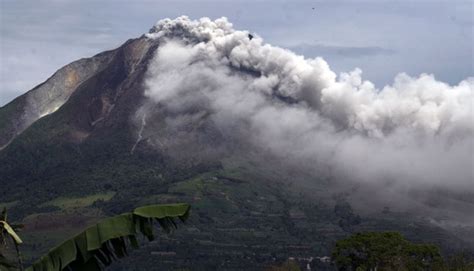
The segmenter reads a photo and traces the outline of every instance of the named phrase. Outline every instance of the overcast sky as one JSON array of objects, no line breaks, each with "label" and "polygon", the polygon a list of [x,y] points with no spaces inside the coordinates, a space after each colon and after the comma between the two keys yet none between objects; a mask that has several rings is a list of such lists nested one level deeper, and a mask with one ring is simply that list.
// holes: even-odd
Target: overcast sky
[{"label": "overcast sky", "polygon": [[185,14],[194,19],[206,16],[213,19],[223,16],[228,17],[236,29],[249,30],[263,37],[266,42],[291,49],[308,57],[323,56],[335,72],[349,71],[357,67],[363,69],[363,77],[372,81],[380,88],[391,83],[396,73],[405,72],[414,76],[424,72],[433,74],[440,80],[453,84],[473,75],[473,33],[474,1],[407,1],[300,1],[157,1],[29,0],[0,0],[0,107],[45,80],[61,67],[79,58],[91,56],[104,50],[115,48],[130,38],[137,37],[146,32],[158,20],[166,17],[173,18]]}]

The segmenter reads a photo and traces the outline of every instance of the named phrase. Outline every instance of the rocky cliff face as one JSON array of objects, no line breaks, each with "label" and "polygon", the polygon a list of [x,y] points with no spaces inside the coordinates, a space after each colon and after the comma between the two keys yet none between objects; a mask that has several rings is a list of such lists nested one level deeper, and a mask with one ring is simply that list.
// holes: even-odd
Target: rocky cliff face
[{"label": "rocky cliff face", "polygon": [[[101,53],[95,56],[78,60],[67,65],[60,69],[47,80],[14,100],[0,109],[0,150],[4,149],[14,138],[39,119],[56,111],[68,101],[72,95],[82,96],[77,90],[80,90],[96,97],[88,103],[88,108],[82,108],[77,111],[86,111],[77,114],[89,114],[90,127],[103,119],[110,111],[119,94],[123,94],[123,90],[111,90],[111,86],[94,86],[93,81],[100,75],[105,73],[109,75],[113,72],[123,72],[122,77],[131,79],[135,77],[130,74],[136,73],[136,68],[143,64],[144,58],[151,44],[147,39],[143,38],[129,41],[121,47],[117,49]],[[118,93],[110,93],[116,91]]]},{"label": "rocky cliff face", "polygon": [[[143,37],[130,40],[117,49],[71,63],[60,70],[44,83],[16,99],[0,109],[0,141],[2,148],[0,152],[0,186],[0,202],[13,201],[17,198],[38,196],[49,198],[47,190],[53,189],[55,194],[67,193],[62,188],[72,191],[78,189],[84,192],[92,188],[87,186],[93,178],[86,177],[83,173],[94,171],[103,171],[106,164],[113,165],[117,161],[131,165],[141,162],[131,160],[136,158],[129,155],[137,137],[135,124],[132,120],[137,109],[142,104],[143,94],[143,82],[148,62],[152,57],[158,42]],[[77,175],[71,183],[68,176]],[[8,186],[7,183],[16,183],[17,187]],[[121,166],[116,165],[107,175]],[[36,186],[35,190],[29,189]]]},{"label": "rocky cliff face", "polygon": [[38,119],[55,111],[65,103],[78,87],[81,84],[106,66],[112,58],[114,51],[109,51],[93,57],[79,60],[71,63],[60,69],[46,81],[11,102],[0,109],[1,128],[0,131],[0,149],[4,148],[18,135]]}]

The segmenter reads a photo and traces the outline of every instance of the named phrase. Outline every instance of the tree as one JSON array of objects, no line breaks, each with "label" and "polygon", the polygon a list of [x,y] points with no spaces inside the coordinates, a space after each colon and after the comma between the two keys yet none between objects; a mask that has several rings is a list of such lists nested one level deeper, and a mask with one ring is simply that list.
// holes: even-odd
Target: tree
[{"label": "tree", "polygon": [[[58,246],[52,249],[45,255],[38,260],[30,267],[25,270],[30,271],[58,271],[66,269],[69,270],[86,270],[91,271],[98,270],[102,270],[116,260],[126,256],[128,247],[138,248],[139,244],[136,234],[140,233],[146,237],[149,241],[154,240],[153,224],[155,220],[167,233],[176,228],[178,224],[173,220],[177,218],[184,222],[188,218],[190,207],[188,204],[169,204],[167,205],[150,205],[137,208],[132,212],[119,215],[102,220],[72,238],[67,240]],[[0,270],[14,268],[7,261],[4,265],[0,257]]]},{"label": "tree", "polygon": [[399,232],[369,232],[367,233],[357,233],[346,239],[341,240],[337,242],[332,254],[333,261],[339,270],[441,270],[443,267],[443,260],[440,254],[438,247],[428,244],[414,244],[405,239]]},{"label": "tree", "polygon": [[338,223],[341,228],[345,231],[348,232],[352,232],[354,226],[360,224],[361,220],[360,216],[356,215],[353,211],[352,207],[351,206],[348,202],[344,201],[341,201],[336,204],[334,209],[334,213],[340,218]]}]

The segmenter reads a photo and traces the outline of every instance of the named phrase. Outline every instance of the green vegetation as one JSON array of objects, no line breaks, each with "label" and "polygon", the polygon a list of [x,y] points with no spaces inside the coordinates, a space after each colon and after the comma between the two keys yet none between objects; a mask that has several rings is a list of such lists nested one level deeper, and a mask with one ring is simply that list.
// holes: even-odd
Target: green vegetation
[{"label": "green vegetation", "polygon": [[438,247],[430,244],[415,244],[408,241],[399,232],[369,232],[365,233],[357,233],[348,238],[340,240],[337,242],[332,254],[333,261],[339,270],[396,270],[401,271],[405,270],[409,271],[416,270],[473,270],[474,262],[468,260],[467,255],[458,255],[451,257],[445,262],[442,257]]},{"label": "green vegetation", "polygon": [[[306,258],[328,256],[335,241],[345,237],[352,232],[369,231],[400,231],[411,240],[421,241],[432,240],[451,253],[462,240],[457,240],[443,230],[432,226],[421,219],[417,220],[394,212],[387,214],[369,217],[360,215],[341,199],[337,205],[324,179],[317,179],[298,171],[287,173],[283,169],[279,171],[272,160],[261,160],[258,153],[247,153],[226,157],[217,161],[179,161],[171,159],[165,151],[142,148],[131,154],[130,149],[136,139],[135,135],[129,133],[129,119],[114,124],[79,142],[72,140],[78,114],[64,111],[69,109],[65,107],[37,121],[0,153],[0,202],[8,205],[13,215],[10,219],[28,225],[22,233],[24,261],[28,264],[64,239],[97,222],[104,217],[132,210],[136,206],[177,202],[190,202],[198,216],[190,218],[193,227],[177,233],[172,238],[165,236],[160,239],[160,244],[152,244],[134,253],[134,260],[121,265],[122,270],[136,270],[190,268],[197,266],[210,270],[225,268],[238,270],[253,266],[258,269],[264,269],[271,262],[282,263],[290,257]],[[292,182],[310,185],[303,193],[292,186]],[[155,252],[163,247],[176,256],[161,256]]]},{"label": "green vegetation", "polygon": [[286,260],[282,265],[278,266],[270,266],[270,267],[265,270],[267,271],[301,271],[301,269],[297,262],[296,262],[293,260]]},{"label": "green vegetation", "polygon": [[348,232],[351,232],[353,227],[356,225],[360,224],[361,220],[361,218],[353,212],[352,208],[348,202],[343,201],[336,203],[334,211],[336,215],[340,218],[338,223],[341,228]]},{"label": "green vegetation", "polygon": [[[0,215],[0,270],[16,270],[16,266],[22,266],[21,255],[19,249],[19,245],[23,243],[23,242],[16,232],[23,227],[22,225],[10,224],[8,223],[7,218],[8,218],[6,209],[5,207]],[[15,249],[16,255],[18,261],[18,265],[14,260],[10,259],[11,257],[8,253],[7,247],[9,243],[13,243]],[[23,268],[20,269],[23,270]]]},{"label": "green vegetation", "polygon": [[17,201],[5,202],[0,202],[0,209],[8,209],[12,207],[13,207],[19,203],[18,199]]},{"label": "green vegetation", "polygon": [[86,196],[82,197],[60,197],[48,202],[41,204],[42,207],[47,206],[55,206],[63,210],[66,210],[78,208],[88,207],[92,205],[98,201],[109,201],[117,192],[107,192],[105,193],[100,193]]},{"label": "green vegetation", "polygon": [[474,269],[474,258],[470,257],[469,256],[466,252],[459,252],[447,258],[446,263],[447,266],[449,270],[456,271],[473,271]]},{"label": "green vegetation", "polygon": [[87,229],[53,249],[46,255],[36,262],[26,270],[33,271],[58,271],[68,268],[74,270],[102,270],[102,266],[108,266],[115,260],[127,256],[127,245],[138,248],[137,231],[145,236],[151,241],[155,239],[152,226],[154,218],[164,230],[169,232],[172,229],[177,227],[173,219],[178,218],[182,220],[186,220],[189,214],[190,206],[186,204],[174,204],[172,205],[153,205],[136,208],[133,212],[123,214],[105,219]]},{"label": "green vegetation", "polygon": [[[123,214],[105,219],[90,227],[51,250],[26,270],[33,271],[58,271],[66,269],[71,270],[102,270],[104,266],[109,266],[114,260],[127,256],[127,246],[138,248],[139,245],[137,237],[137,233],[141,233],[150,241],[154,240],[153,223],[154,219],[167,233],[178,226],[173,219],[178,218],[184,222],[189,216],[190,205],[186,204],[169,204],[167,205],[152,205],[140,207],[133,210],[133,212]],[[13,270],[23,269],[18,247],[22,242],[20,238],[10,226],[6,223],[6,212],[4,212],[0,218],[0,245],[4,243],[6,233],[14,241],[19,261],[18,265],[9,260],[0,249],[0,269]]]}]

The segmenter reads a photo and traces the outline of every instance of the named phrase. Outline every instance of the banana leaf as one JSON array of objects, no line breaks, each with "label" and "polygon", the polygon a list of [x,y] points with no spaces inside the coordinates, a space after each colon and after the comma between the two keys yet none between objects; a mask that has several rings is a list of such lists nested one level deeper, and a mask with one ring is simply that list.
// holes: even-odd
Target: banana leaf
[{"label": "banana leaf", "polygon": [[167,205],[153,205],[140,207],[131,212],[108,218],[101,221],[49,251],[49,253],[43,256],[30,267],[25,270],[30,271],[58,271],[66,269],[71,270],[102,270],[107,266],[118,259],[127,256],[127,247],[138,248],[137,234],[140,233],[150,240],[154,239],[153,225],[155,220],[167,233],[178,227],[174,220],[177,218],[184,222],[189,215],[190,205],[186,204],[169,204]]},{"label": "banana leaf", "polygon": [[17,244],[22,244],[22,240],[21,239],[16,233],[12,227],[5,221],[0,220],[0,230],[5,230],[13,239],[16,243]]}]

